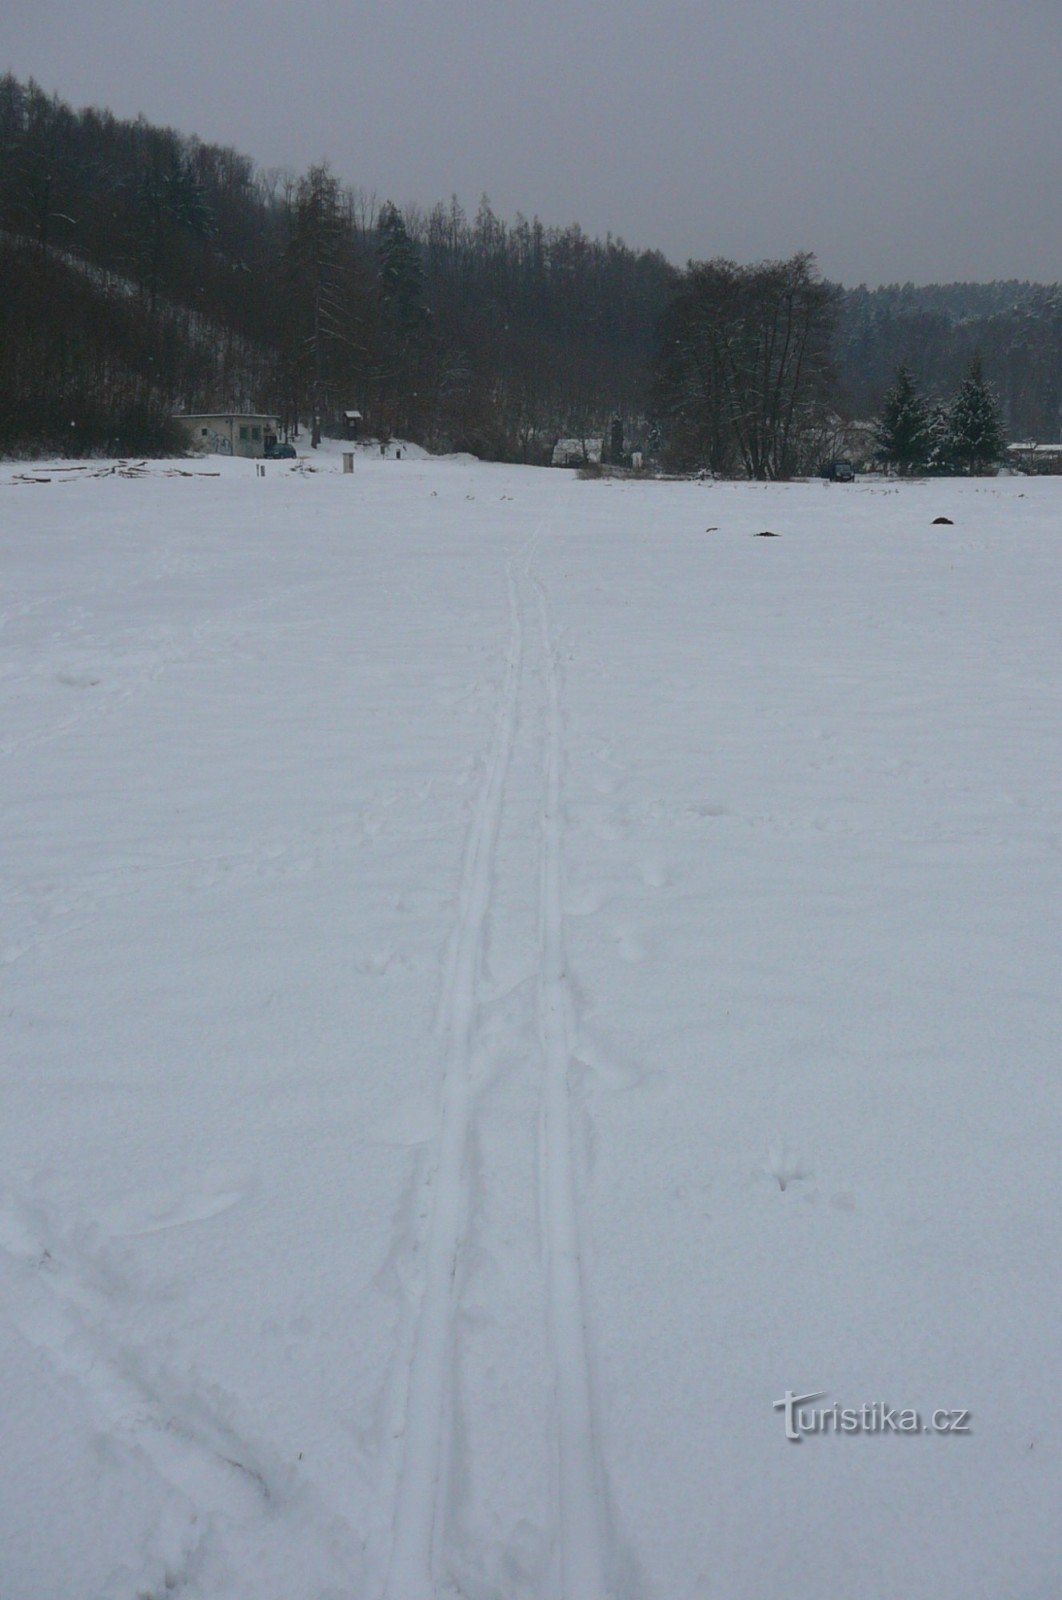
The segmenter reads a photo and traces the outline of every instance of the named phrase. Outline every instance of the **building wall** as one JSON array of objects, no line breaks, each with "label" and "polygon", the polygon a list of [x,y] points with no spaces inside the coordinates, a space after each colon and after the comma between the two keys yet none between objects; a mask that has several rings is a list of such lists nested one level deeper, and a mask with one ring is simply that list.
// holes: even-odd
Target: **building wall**
[{"label": "building wall", "polygon": [[234,414],[202,417],[175,417],[188,438],[190,447],[203,453],[255,458],[264,456],[266,431],[277,431],[277,419],[267,416]]},{"label": "building wall", "polygon": [[232,435],[232,454],[243,457],[262,457],[264,453],[264,434],[268,425],[267,419],[259,418],[234,418],[231,423]]},{"label": "building wall", "polygon": [[233,454],[231,437],[225,418],[189,418],[177,417],[176,420],[187,437],[190,448],[205,454],[216,454],[229,455]]},{"label": "building wall", "polygon": [[1029,474],[1062,474],[1062,445],[1013,445],[1007,448],[1007,464],[1016,470]]}]

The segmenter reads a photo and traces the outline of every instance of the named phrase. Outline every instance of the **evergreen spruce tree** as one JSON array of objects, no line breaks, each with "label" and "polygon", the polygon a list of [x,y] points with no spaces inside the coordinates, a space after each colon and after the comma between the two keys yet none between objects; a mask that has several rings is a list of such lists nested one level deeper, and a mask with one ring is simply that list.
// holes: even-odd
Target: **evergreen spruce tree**
[{"label": "evergreen spruce tree", "polygon": [[340,264],[344,234],[339,185],[326,163],[312,166],[296,189],[293,229],[288,251],[292,276],[301,284],[305,305],[305,329],[300,351],[306,371],[312,414],[311,446],[315,449],[319,446],[327,386],[328,353],[336,341],[344,336],[344,317],[339,288]]},{"label": "evergreen spruce tree", "polygon": [[381,211],[377,226],[377,242],[376,249],[381,302],[394,328],[401,338],[407,339],[418,333],[427,317],[422,303],[423,273],[419,250],[409,235],[400,213],[389,201]]},{"label": "evergreen spruce tree", "polygon": [[931,407],[929,414],[929,428],[930,450],[928,464],[931,471],[937,474],[951,474],[954,470],[951,442],[951,410],[944,402],[938,402]]},{"label": "evergreen spruce tree", "polygon": [[973,475],[986,475],[994,471],[1004,456],[1005,444],[999,405],[993,392],[984,377],[980,356],[974,358],[962,383],[950,412],[948,449],[950,458],[957,469]]},{"label": "evergreen spruce tree", "polygon": [[431,339],[431,315],[423,300],[424,276],[420,250],[396,207],[389,202],[382,208],[377,225],[376,250],[378,300],[381,312],[379,353],[381,360],[377,408],[381,436],[397,429],[416,437],[424,425],[424,407],[430,406],[433,381],[430,369]]},{"label": "evergreen spruce tree", "polygon": [[877,455],[887,464],[895,467],[900,474],[906,475],[925,468],[933,452],[932,421],[926,404],[918,392],[911,372],[904,364],[897,369],[895,384],[886,394],[881,415],[876,426]]}]

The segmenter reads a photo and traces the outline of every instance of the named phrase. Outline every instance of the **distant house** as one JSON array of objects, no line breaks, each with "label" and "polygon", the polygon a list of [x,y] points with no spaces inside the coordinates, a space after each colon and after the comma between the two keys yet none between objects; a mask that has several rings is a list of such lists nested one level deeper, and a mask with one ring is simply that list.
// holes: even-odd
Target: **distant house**
[{"label": "distant house", "polygon": [[279,421],[274,414],[263,414],[231,412],[208,414],[176,414],[174,420],[187,435],[189,447],[202,453],[244,457],[261,457],[265,455],[267,443],[276,441],[279,431]]},{"label": "distant house", "polygon": [[355,441],[360,440],[363,423],[363,415],[359,410],[353,409],[343,410],[342,416],[343,430],[343,439]]},{"label": "distant house", "polygon": [[1031,442],[1010,444],[1007,449],[1007,465],[1015,470],[1029,474],[1062,474],[1062,443],[1039,444]]},{"label": "distant house", "polygon": [[843,432],[843,453],[853,464],[857,471],[870,471],[878,462],[878,434],[877,425],[874,421],[858,420],[848,423]]},{"label": "distant house", "polygon": [[553,449],[551,464],[556,467],[577,467],[589,464],[601,464],[604,440],[600,437],[583,439],[568,438],[558,440]]},{"label": "distant house", "polygon": [[872,471],[878,464],[877,426],[874,421],[860,420],[846,421],[833,413],[828,419],[821,443],[821,456],[823,464],[831,460],[842,459],[849,461],[856,472]]}]

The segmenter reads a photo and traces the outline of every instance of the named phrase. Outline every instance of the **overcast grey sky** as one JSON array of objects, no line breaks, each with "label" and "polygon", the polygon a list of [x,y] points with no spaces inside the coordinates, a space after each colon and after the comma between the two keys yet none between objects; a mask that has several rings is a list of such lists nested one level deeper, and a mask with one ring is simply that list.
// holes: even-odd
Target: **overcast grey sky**
[{"label": "overcast grey sky", "polygon": [[825,274],[848,283],[1062,276],[1062,0],[448,0],[0,0],[0,64],[79,105],[103,105],[238,147],[263,165],[301,169],[326,155],[341,178],[385,198],[427,206],[456,192],[470,210],[486,191],[499,215],[527,214],[661,249],[677,262],[723,254],[744,260],[814,249]]}]

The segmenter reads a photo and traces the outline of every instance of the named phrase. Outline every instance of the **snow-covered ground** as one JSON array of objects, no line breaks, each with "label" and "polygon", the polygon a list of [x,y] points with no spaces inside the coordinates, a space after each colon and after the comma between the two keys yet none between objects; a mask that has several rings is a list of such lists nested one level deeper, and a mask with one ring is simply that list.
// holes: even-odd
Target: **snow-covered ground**
[{"label": "snow-covered ground", "polygon": [[[1060,1592],[1057,1151],[1061,480],[778,486],[580,482],[569,474],[360,453],[355,474],[216,460],[124,478],[0,468],[4,813],[0,1161],[0,1592],[6,1600],[428,1600],[1054,1600]],[[969,1433],[785,1438],[784,1393],[823,1393],[817,1404],[969,1411]]]}]

